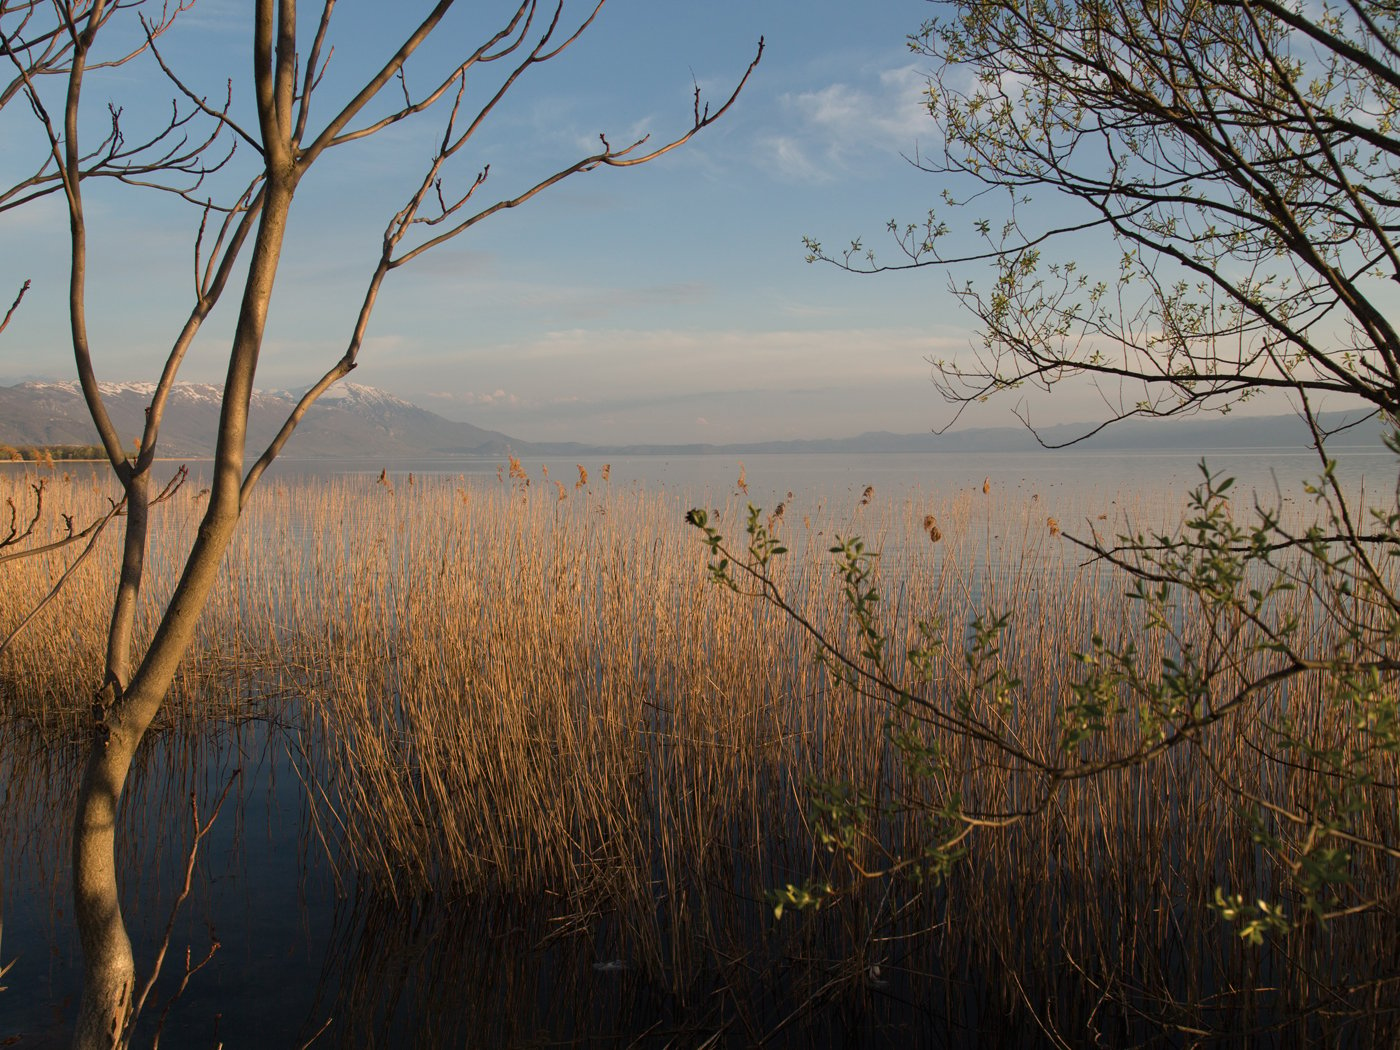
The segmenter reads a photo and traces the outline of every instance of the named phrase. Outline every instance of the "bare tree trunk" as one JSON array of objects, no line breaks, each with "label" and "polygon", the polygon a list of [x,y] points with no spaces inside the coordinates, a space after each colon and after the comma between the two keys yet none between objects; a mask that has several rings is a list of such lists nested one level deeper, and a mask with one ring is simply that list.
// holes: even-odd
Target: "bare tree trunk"
[{"label": "bare tree trunk", "polygon": [[[122,1043],[131,1010],[135,971],[130,941],[122,917],[114,850],[117,807],[138,746],[160,707],[189,645],[239,518],[247,418],[252,382],[294,187],[294,177],[289,172],[270,178],[235,336],[223,403],[209,504],[186,565],[150,645],[128,686],[123,686],[123,654],[129,653],[140,562],[125,560],[110,635],[108,679],[94,708],[95,721],[88,760],[78,794],[73,843],[75,914],[84,956],[83,991],[73,1045],[82,1050],[108,1050]],[[134,477],[132,487],[141,486],[143,511],[146,504],[146,474]],[[145,513],[139,517],[139,543],[145,549]],[[127,556],[138,538],[129,520]],[[133,581],[126,577],[128,567],[137,573]]]},{"label": "bare tree trunk", "polygon": [[87,765],[79,790],[74,835],[73,872],[77,924],[83,952],[83,992],[72,1045],[83,1048],[110,1048],[120,1044],[130,1013],[135,974],[132,950],[121,913],[114,855],[115,823],[120,795],[136,747],[121,739],[113,742],[104,725],[96,727]]},{"label": "bare tree trunk", "polygon": [[[196,304],[166,363],[136,456],[130,458],[105,408],[90,352],[85,319],[86,236],[80,183],[99,174],[147,177],[168,169],[201,178],[224,161],[204,167],[201,156],[215,136],[185,150],[182,118],[174,117],[156,143],[178,138],[180,145],[149,160],[95,151],[86,160],[78,147],[78,115],[84,69],[94,36],[107,18],[133,2],[54,0],[62,56],[72,50],[62,133],[48,115],[32,75],[22,69],[20,81],[48,139],[54,170],[68,201],[72,243],[70,316],[76,367],[88,408],[127,501],[122,566],[112,606],[103,683],[94,703],[90,748],[77,797],[72,848],[75,918],[84,954],[83,991],[73,1044],[82,1050],[109,1050],[126,1044],[134,1018],[135,964],[121,909],[114,847],[118,810],[132,761],[184,658],[252,487],[316,397],[355,367],[367,320],[385,274],[502,210],[515,207],[573,174],[646,163],[683,144],[727,112],[758,63],[764,44],[726,101],[713,110],[695,92],[694,124],[682,134],[642,154],[645,136],[615,149],[600,135],[601,149],[470,215],[463,210],[486,178],[485,168],[460,196],[443,198],[441,171],[515,82],[533,66],[556,58],[590,26],[604,0],[592,0],[575,30],[558,40],[560,10],[532,35],[536,3],[521,0],[506,25],[415,101],[405,92],[402,107],[359,128],[351,123],[401,72],[406,61],[435,30],[455,0],[438,0],[393,54],[308,145],[302,145],[309,101],[330,56],[320,57],[334,2],[324,3],[299,95],[295,0],[255,0],[253,7],[253,74],[259,124],[255,133],[240,128],[229,116],[190,96],[195,106],[258,150],[258,172],[215,236],[209,266],[198,272],[205,225],[196,241]],[[456,88],[445,134],[420,186],[386,227],[383,248],[348,350],[303,398],[251,471],[244,473],[248,411],[291,202],[302,173],[325,151],[369,135],[431,106]],[[134,628],[148,540],[151,467],[164,405],[191,338],[221,294],[254,222],[256,233],[224,384],[208,505],[181,575],[145,653],[135,653]],[[469,68],[517,53],[515,64],[463,130],[456,126]],[[147,44],[151,51],[176,11],[144,26]],[[431,231],[410,247],[402,242],[413,231]],[[423,203],[436,200],[438,214],[423,216]],[[189,190],[163,187],[188,198]]]},{"label": "bare tree trunk", "polygon": [[74,863],[75,912],[84,958],[83,1002],[74,1039],[77,1046],[108,1047],[120,1043],[129,1013],[135,974],[131,947],[121,914],[114,859],[115,823],[123,783],[140,738],[137,734],[126,747],[126,733],[113,740],[107,715],[130,678],[133,627],[146,547],[149,489],[149,473],[143,470],[127,483],[128,503],[122,566],[110,625],[104,685],[94,703],[93,741],[79,791],[75,818]]}]

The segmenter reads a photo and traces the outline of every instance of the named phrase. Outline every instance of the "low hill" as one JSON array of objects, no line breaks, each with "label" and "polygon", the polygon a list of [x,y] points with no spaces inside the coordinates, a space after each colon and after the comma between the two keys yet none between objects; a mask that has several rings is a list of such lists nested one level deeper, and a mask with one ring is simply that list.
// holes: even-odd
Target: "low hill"
[{"label": "low hill", "polygon": [[[598,446],[574,442],[530,442],[447,418],[377,389],[355,384],[335,386],[310,410],[285,453],[290,458],[348,459],[363,456],[379,460],[505,455],[667,455],[728,454],[1029,452],[1040,448],[1035,436],[1023,427],[973,428],[945,434],[870,432],[847,438],[712,444],[613,444]],[[1076,447],[1087,450],[1305,449],[1312,441],[1306,424],[1294,415],[1255,417],[1202,415],[1183,420],[1143,419],[1124,421],[1085,438],[1093,424],[1062,424],[1042,429],[1039,436],[1048,445],[1062,445],[1084,438]],[[98,442],[76,382],[30,382],[0,388],[0,446],[75,446]],[[214,385],[178,384],[172,393],[161,434],[162,455],[177,458],[211,457],[221,389]],[[101,386],[114,422],[129,443],[139,434],[154,387],[150,384],[110,383]],[[296,404],[296,392],[256,392],[251,406],[250,450],[261,451]],[[1372,421],[1337,434],[1329,447],[1380,446],[1381,426]],[[1341,425],[1345,417],[1331,413],[1324,421],[1331,429]]]},{"label": "low hill", "polygon": [[[522,444],[503,434],[447,419],[379,390],[355,384],[343,384],[333,389],[309,410],[287,451],[298,458],[345,458],[362,453],[382,458],[429,456],[497,455]],[[0,443],[11,445],[89,445],[98,442],[77,382],[44,383],[32,382],[0,388]],[[221,387],[180,383],[172,391],[161,430],[161,454],[172,457],[204,458],[212,455]],[[101,387],[115,425],[129,443],[139,435],[154,389],[152,384],[104,383]],[[295,392],[256,392],[250,408],[250,449],[265,447],[297,402]]]}]

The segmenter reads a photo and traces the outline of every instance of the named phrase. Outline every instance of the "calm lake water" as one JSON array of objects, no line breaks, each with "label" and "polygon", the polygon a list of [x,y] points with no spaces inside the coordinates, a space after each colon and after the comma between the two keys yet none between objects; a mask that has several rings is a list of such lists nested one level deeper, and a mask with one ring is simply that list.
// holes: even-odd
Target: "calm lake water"
[{"label": "calm lake water", "polygon": [[[1180,452],[1087,452],[1071,449],[1013,453],[786,454],[598,457],[582,462],[596,485],[602,462],[610,462],[612,482],[693,494],[720,494],[733,489],[742,467],[752,498],[766,503],[789,492],[830,497],[861,492],[867,484],[884,493],[947,492],[981,487],[983,482],[1049,493],[1062,492],[1073,499],[1087,494],[1168,489],[1186,491],[1200,480],[1199,464],[1204,459],[1213,471],[1237,477],[1239,484],[1271,493],[1276,482],[1297,494],[1296,482],[1317,477],[1321,466],[1315,453],[1254,448]],[[300,461],[289,457],[273,469],[283,475],[351,473],[436,474],[494,477],[505,457],[475,459],[403,461]],[[1395,488],[1396,457],[1385,449],[1352,448],[1337,450],[1338,475],[1350,484],[1366,483],[1389,493]],[[549,477],[571,486],[577,478],[576,460],[568,457],[524,458],[521,465],[539,482],[541,466],[549,469]]]},{"label": "calm lake water", "polygon": [[[200,854],[192,896],[178,914],[169,962],[139,1037],[147,1041],[184,965],[186,944],[196,964],[215,938],[223,945],[172,1008],[162,1041],[169,1046],[741,1046],[770,1034],[768,1045],[1042,1045],[1035,1031],[997,1033],[986,990],[996,974],[938,975],[939,961],[914,957],[903,978],[868,974],[858,995],[837,998],[816,994],[807,969],[799,979],[771,941],[753,961],[731,961],[755,987],[742,1023],[723,1002],[728,982],[740,979],[720,964],[680,985],[644,974],[604,915],[585,936],[558,937],[557,917],[537,901],[436,898],[398,901],[359,888],[306,799],[314,774],[295,726],[258,721],[188,741],[169,734],[149,740],[125,798],[123,852],[125,909],[140,965],[150,958],[172,908],[189,836],[191,792],[206,808],[238,770],[230,800]],[[1035,499],[1066,527],[1104,515],[1119,523],[1121,507],[1170,519],[1199,480],[1201,453],[1092,453],[1064,451],[1029,454],[772,455],[614,458],[608,484],[674,494],[678,507],[750,500],[763,506],[854,508],[869,485],[880,497],[920,508],[987,486]],[[62,1046],[76,1001],[76,940],[69,920],[65,837],[78,750],[40,743],[26,728],[0,720],[0,781],[3,799],[0,966],[16,963],[0,982],[0,1046]],[[1308,503],[1301,483],[1319,472],[1315,455],[1254,449],[1208,451],[1203,458],[1265,502]],[[407,462],[281,462],[263,483],[339,474],[448,475],[491,486],[503,462],[493,459]],[[1337,472],[1348,492],[1372,502],[1394,500],[1395,458],[1382,450],[1344,453]],[[521,463],[536,484],[575,484],[576,463],[555,457]],[[964,982],[940,1004],[926,1003],[927,981]],[[765,905],[755,898],[749,922],[769,930]],[[598,485],[604,461],[582,463]],[[58,467],[86,477],[89,465]]]},{"label": "calm lake water", "polygon": [[[1010,453],[781,454],[594,457],[582,459],[593,485],[600,484],[603,465],[609,465],[611,484],[671,492],[703,503],[736,494],[739,477],[745,478],[749,498],[768,509],[792,493],[805,500],[858,498],[868,484],[881,496],[933,495],[980,490],[985,482],[1055,500],[1060,511],[1091,500],[1149,493],[1169,499],[1182,497],[1200,482],[1202,461],[1215,473],[1234,477],[1242,490],[1258,492],[1262,498],[1303,499],[1302,482],[1315,480],[1321,471],[1315,452],[1255,448],[1225,448],[1191,452],[1173,451],[1084,452],[1073,449]],[[353,459],[308,461],[283,456],[265,475],[265,479],[387,473],[401,480],[409,474],[491,480],[508,465],[505,457],[398,460]],[[1337,475],[1351,491],[1387,501],[1396,491],[1397,458],[1385,449],[1351,447],[1336,449]],[[523,457],[520,463],[536,484],[562,483],[570,489],[578,479],[578,457]],[[56,470],[83,477],[108,477],[105,464],[60,464]],[[30,465],[0,462],[0,470],[19,475],[34,468]],[[208,461],[189,461],[193,483],[198,484]]]}]

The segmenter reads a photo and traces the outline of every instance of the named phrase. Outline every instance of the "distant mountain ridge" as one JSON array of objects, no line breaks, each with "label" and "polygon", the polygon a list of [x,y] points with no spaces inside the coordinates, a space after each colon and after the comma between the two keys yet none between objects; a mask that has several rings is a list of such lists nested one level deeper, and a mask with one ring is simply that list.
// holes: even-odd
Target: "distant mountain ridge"
[{"label": "distant mountain ridge", "polygon": [[[291,456],[313,458],[347,458],[362,453],[379,457],[497,455],[522,444],[503,434],[444,418],[377,389],[357,384],[339,384],[322,397],[308,412],[287,450]],[[98,441],[77,381],[52,383],[32,382],[0,388],[0,443],[15,445],[93,444]],[[204,458],[212,455],[222,388],[218,385],[179,383],[172,390],[161,428],[160,453],[170,457]],[[116,428],[128,443],[139,435],[155,386],[149,383],[103,383],[99,385]],[[249,447],[265,448],[295,406],[300,394],[288,391],[255,391],[250,407]]]},{"label": "distant mountain ridge", "polygon": [[[1164,419],[1133,419],[1121,421],[1093,433],[1096,423],[1057,424],[1038,428],[1035,434],[1023,426],[968,429],[946,433],[895,433],[875,430],[846,439],[755,443],[743,447],[751,453],[825,452],[830,453],[927,452],[1017,452],[1069,446],[1084,451],[1180,451],[1222,449],[1306,450],[1312,447],[1312,434],[1305,421],[1294,414],[1270,416],[1197,416],[1186,420]],[[1378,422],[1369,421],[1334,434],[1328,447],[1380,446],[1384,429]],[[1355,413],[1323,413],[1321,419],[1325,430],[1336,430],[1360,417]]]},{"label": "distant mountain ridge", "polygon": [[[686,455],[723,454],[834,454],[1034,452],[1069,445],[1081,451],[1204,451],[1222,449],[1298,451],[1312,448],[1312,435],[1306,423],[1294,414],[1270,416],[1196,416],[1188,420],[1136,419],[1122,421],[1091,434],[1095,423],[1058,424],[1037,429],[1036,435],[1023,426],[972,428],[948,433],[868,431],[851,437],[726,443],[588,445],[579,443],[519,444],[514,448],[536,454]],[[1384,428],[1373,420],[1336,433],[1329,442],[1328,448],[1363,447],[1381,449]],[[1337,430],[1360,417],[1354,413],[1325,413],[1320,417],[1325,430]]]},{"label": "distant mountain ridge", "polygon": [[[346,459],[361,456],[378,459],[519,455],[834,454],[1004,452],[1031,452],[1040,448],[1035,436],[1023,427],[977,428],[943,434],[870,432],[847,438],[705,444],[530,442],[441,416],[376,388],[346,382],[331,388],[309,411],[284,454],[294,458]],[[1075,447],[1088,451],[1245,448],[1291,450],[1311,447],[1311,435],[1303,421],[1292,415],[1252,417],[1196,416],[1187,421],[1138,419],[1121,422],[1079,442]],[[77,382],[26,382],[0,389],[0,443],[12,445],[86,445],[98,442]],[[206,458],[212,455],[221,390],[218,385],[181,383],[173,388],[161,432],[161,455],[174,458]],[[115,424],[127,443],[139,435],[155,386],[149,383],[104,383],[100,386]],[[301,395],[290,391],[256,391],[250,409],[250,448],[260,450],[271,440]],[[1373,421],[1336,435],[1335,446],[1380,446],[1381,426]],[[1039,430],[1040,439],[1051,446],[1071,442],[1092,430],[1093,424],[1059,424]],[[1340,426],[1346,417],[1336,412],[1323,417],[1328,428]]]}]

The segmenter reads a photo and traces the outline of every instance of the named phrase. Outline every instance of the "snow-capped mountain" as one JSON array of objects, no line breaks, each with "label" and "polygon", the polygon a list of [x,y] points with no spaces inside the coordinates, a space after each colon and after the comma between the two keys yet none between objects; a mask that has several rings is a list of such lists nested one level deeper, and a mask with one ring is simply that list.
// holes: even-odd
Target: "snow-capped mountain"
[{"label": "snow-capped mountain", "polygon": [[[290,457],[344,458],[362,455],[392,458],[443,455],[492,455],[526,446],[502,434],[447,419],[380,390],[348,382],[331,388],[309,411],[283,454]],[[77,381],[31,382],[0,388],[0,443],[12,445],[94,444],[97,440]],[[160,452],[164,456],[198,458],[212,455],[222,388],[211,384],[178,383],[172,390],[160,434]],[[129,443],[139,435],[155,388],[153,383],[103,383],[99,385],[114,424]],[[296,404],[301,392],[257,391],[250,406],[249,451],[255,456],[270,441]]]}]

